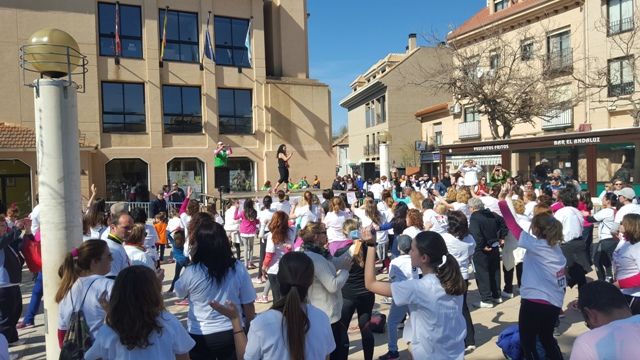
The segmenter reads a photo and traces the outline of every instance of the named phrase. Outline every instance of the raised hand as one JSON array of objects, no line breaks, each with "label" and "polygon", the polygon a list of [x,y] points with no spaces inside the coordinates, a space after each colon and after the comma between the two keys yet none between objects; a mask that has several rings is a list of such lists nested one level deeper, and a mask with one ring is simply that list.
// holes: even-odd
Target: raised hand
[{"label": "raised hand", "polygon": [[227,300],[224,305],[216,301],[212,301],[208,304],[216,311],[232,320],[239,318],[237,307],[233,302]]}]

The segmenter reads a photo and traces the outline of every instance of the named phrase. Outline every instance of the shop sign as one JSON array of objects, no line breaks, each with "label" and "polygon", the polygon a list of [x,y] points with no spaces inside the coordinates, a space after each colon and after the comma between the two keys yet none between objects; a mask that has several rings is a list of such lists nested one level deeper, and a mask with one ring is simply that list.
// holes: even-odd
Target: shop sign
[{"label": "shop sign", "polygon": [[553,143],[554,146],[577,145],[593,144],[600,143],[600,137],[589,137],[587,138],[566,139],[560,140],[554,140]]},{"label": "shop sign", "polygon": [[498,145],[493,145],[479,146],[473,147],[473,151],[490,151],[505,150],[509,150],[509,144],[500,144]]}]

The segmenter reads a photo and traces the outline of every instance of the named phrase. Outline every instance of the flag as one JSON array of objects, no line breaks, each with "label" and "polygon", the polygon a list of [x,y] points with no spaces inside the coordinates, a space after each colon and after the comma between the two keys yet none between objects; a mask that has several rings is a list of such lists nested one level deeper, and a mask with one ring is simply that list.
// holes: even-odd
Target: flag
[{"label": "flag", "polygon": [[248,58],[249,66],[252,66],[252,61],[251,42],[251,36],[252,22],[250,19],[245,40],[245,46],[247,49],[247,54]]},{"label": "flag", "polygon": [[203,51],[203,55],[204,55],[201,60],[201,67],[200,65],[201,70],[204,70],[204,58],[205,56],[211,60],[214,64],[216,62],[210,35],[209,28],[211,12],[209,12],[205,31],[205,37],[204,42],[205,42]]},{"label": "flag", "polygon": [[119,33],[119,2],[116,2],[115,5],[115,54],[116,58],[120,56],[121,54],[121,43]]},{"label": "flag", "polygon": [[162,64],[164,57],[164,52],[166,45],[166,31],[167,25],[168,11],[169,7],[167,6],[165,9],[165,13],[163,23],[163,28],[161,46],[160,61],[160,65],[162,68]]}]

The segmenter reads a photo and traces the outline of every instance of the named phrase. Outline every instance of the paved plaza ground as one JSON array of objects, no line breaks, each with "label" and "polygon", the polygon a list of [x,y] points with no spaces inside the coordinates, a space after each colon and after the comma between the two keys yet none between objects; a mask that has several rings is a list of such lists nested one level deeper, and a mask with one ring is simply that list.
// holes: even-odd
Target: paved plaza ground
[{"label": "paved plaza ground", "polygon": [[[499,334],[507,326],[516,324],[518,316],[520,297],[517,296],[491,309],[477,309],[471,306],[471,314],[475,327],[477,349],[465,357],[465,359],[504,359],[501,351],[495,344]],[[10,352],[20,359],[45,359],[44,348],[44,334],[43,315],[39,314],[36,318],[36,327],[20,331],[20,338],[25,340],[25,344],[11,348]],[[560,322],[560,331],[561,335],[557,338],[565,358],[569,357],[572,345],[576,337],[587,330],[580,314],[576,311],[569,310]],[[177,316],[186,326],[187,306],[175,306],[176,297],[165,296],[165,304],[168,310]],[[359,331],[349,333],[350,343],[350,359],[363,359]],[[24,310],[28,306],[32,286],[31,275],[26,270],[23,274],[24,283],[22,287]],[[374,359],[387,352],[387,338],[386,334],[375,334],[375,346]],[[167,290],[174,273],[174,263],[161,266],[165,269],[165,277],[163,291]],[[479,296],[476,284],[472,280],[469,292],[469,305],[479,301]],[[374,311],[379,311],[388,314],[389,305],[380,303],[381,298],[377,295]],[[568,289],[565,299],[565,305],[577,298],[577,288]],[[410,359],[406,346],[399,342],[401,353],[401,359]],[[256,311],[259,313],[268,309],[272,304],[256,304]],[[350,327],[358,326],[355,315]],[[255,285],[258,291],[262,291],[262,285]],[[387,279],[387,275],[378,275],[382,279]],[[254,278],[256,270],[252,270],[251,273]],[[595,278],[595,273],[590,273],[591,278]]]}]

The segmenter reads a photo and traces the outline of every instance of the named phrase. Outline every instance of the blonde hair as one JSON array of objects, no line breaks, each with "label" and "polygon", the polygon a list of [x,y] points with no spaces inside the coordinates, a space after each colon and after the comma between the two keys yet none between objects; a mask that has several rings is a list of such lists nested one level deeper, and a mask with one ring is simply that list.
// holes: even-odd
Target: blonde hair
[{"label": "blonde hair", "polygon": [[469,201],[470,197],[470,195],[466,192],[468,191],[458,191],[456,195],[456,202],[465,204]]},{"label": "blonde hair", "polygon": [[521,200],[515,200],[512,202],[515,212],[520,215],[524,214],[525,206],[523,201]]},{"label": "blonde hair", "polygon": [[143,224],[138,223],[134,224],[131,230],[129,237],[126,242],[126,243],[139,245],[144,243],[144,240],[146,236],[146,229],[144,224]]},{"label": "blonde hair", "polygon": [[448,189],[446,194],[445,197],[446,201],[450,203],[453,202],[455,202],[457,197],[457,192],[456,190],[453,186]]},{"label": "blonde hair", "polygon": [[424,199],[424,197],[422,193],[417,191],[411,192],[410,199],[412,203],[415,207],[416,209],[423,210],[422,203],[422,202]]},{"label": "blonde hair", "polygon": [[342,232],[348,237],[351,232],[358,229],[358,223],[359,222],[354,219],[346,219],[343,224],[342,228]]},{"label": "blonde hair", "polygon": [[441,203],[438,203],[434,208],[434,210],[437,214],[442,215],[446,214],[447,209],[445,205]]}]

